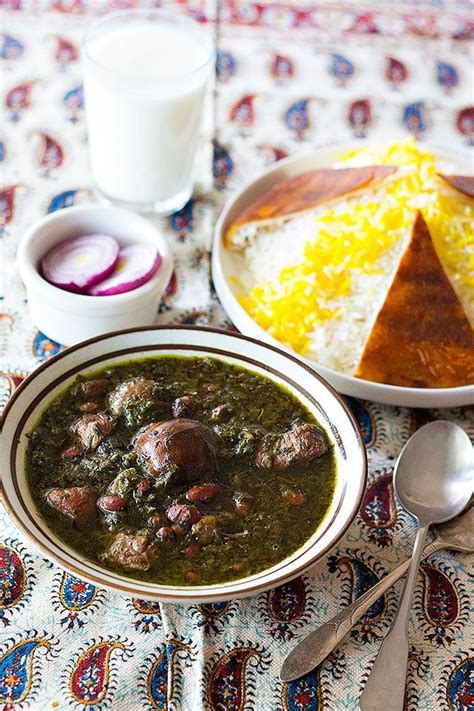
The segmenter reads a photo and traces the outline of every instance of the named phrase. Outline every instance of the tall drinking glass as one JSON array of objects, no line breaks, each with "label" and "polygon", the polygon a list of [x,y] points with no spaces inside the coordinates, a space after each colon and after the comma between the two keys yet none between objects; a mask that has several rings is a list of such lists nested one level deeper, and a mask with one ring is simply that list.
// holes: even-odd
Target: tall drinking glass
[{"label": "tall drinking glass", "polygon": [[166,214],[179,209],[188,201],[192,193],[192,171],[207,84],[214,68],[215,50],[212,36],[194,20],[174,13],[161,10],[139,10],[112,13],[92,24],[83,40],[83,72],[91,170],[95,189],[108,200],[135,209]]}]

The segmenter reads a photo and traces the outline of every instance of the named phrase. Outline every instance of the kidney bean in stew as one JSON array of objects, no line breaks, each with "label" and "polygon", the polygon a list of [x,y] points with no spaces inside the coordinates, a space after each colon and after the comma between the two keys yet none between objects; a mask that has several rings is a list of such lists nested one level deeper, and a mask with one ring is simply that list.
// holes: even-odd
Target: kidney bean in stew
[{"label": "kidney bean in stew", "polygon": [[28,477],[33,497],[48,525],[66,542],[93,561],[137,579],[175,585],[200,585],[218,583],[254,574],[295,553],[317,529],[332,502],[336,479],[335,456],[326,433],[305,406],[290,392],[260,374],[210,358],[162,357],[131,361],[77,380],[67,391],[50,405],[31,434],[27,456]]}]

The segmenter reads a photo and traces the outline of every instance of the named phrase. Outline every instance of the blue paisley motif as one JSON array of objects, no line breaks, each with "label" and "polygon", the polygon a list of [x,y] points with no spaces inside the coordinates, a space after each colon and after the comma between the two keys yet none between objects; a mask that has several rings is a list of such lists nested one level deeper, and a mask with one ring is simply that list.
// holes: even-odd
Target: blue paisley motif
[{"label": "blue paisley motif", "polygon": [[413,133],[414,136],[419,138],[427,128],[428,124],[427,112],[423,101],[418,101],[406,106],[403,112],[403,123],[408,130]]},{"label": "blue paisley motif", "polygon": [[285,113],[285,122],[288,127],[295,132],[298,139],[302,139],[306,130],[308,130],[310,126],[310,122],[308,113],[309,99],[303,99],[292,104]]},{"label": "blue paisley motif", "polygon": [[321,690],[319,680],[319,668],[297,680],[283,685],[282,700],[284,711],[320,711],[322,704]]},{"label": "blue paisley motif", "polygon": [[36,336],[33,343],[33,350],[35,355],[40,358],[45,359],[53,356],[57,354],[61,349],[61,345],[58,343],[48,338],[43,333],[39,331]]},{"label": "blue paisley motif", "polygon": [[215,140],[213,142],[213,175],[217,183],[221,184],[225,184],[226,179],[232,175],[235,167],[234,162],[228,150],[221,145]]},{"label": "blue paisley motif", "polygon": [[[163,711],[168,708],[168,698],[172,698],[174,691],[173,685],[174,681],[173,665],[175,656],[178,651],[190,651],[187,646],[175,640],[171,640],[166,645],[165,649],[156,659],[152,664],[148,672],[146,686],[148,700],[153,708],[159,711]],[[170,679],[170,687],[168,690],[168,679]],[[171,670],[171,674],[169,676],[169,670]]]},{"label": "blue paisley motif", "polygon": [[236,60],[232,54],[218,50],[216,60],[216,71],[218,79],[225,80],[235,75],[237,68],[237,64]]},{"label": "blue paisley motif", "polygon": [[82,86],[78,86],[70,90],[64,95],[63,102],[68,111],[68,120],[75,124],[79,119],[80,112],[84,107],[84,95]]},{"label": "blue paisley motif", "polygon": [[84,95],[82,86],[78,86],[66,92],[63,98],[63,101],[66,107],[70,109],[78,109],[83,108],[84,104]]},{"label": "blue paisley motif", "polygon": [[1,58],[6,60],[17,59],[21,57],[24,52],[24,47],[22,43],[17,39],[9,35],[5,34],[2,36],[2,40],[0,44],[0,54]]},{"label": "blue paisley motif", "polygon": [[81,610],[89,606],[93,601],[97,593],[96,587],[90,583],[83,581],[72,575],[65,573],[59,591],[59,595],[62,605],[69,610]]},{"label": "blue paisley motif", "polygon": [[452,672],[448,683],[447,694],[450,706],[453,711],[469,711],[474,708],[474,658],[469,658],[457,666]]},{"label": "blue paisley motif", "polygon": [[54,608],[60,612],[60,623],[66,630],[74,630],[76,627],[81,628],[85,625],[88,614],[96,610],[102,599],[102,591],[92,584],[80,579],[73,575],[64,572],[59,575],[58,585],[55,596],[53,596],[52,601]]},{"label": "blue paisley motif", "polygon": [[452,65],[442,61],[437,61],[436,65],[437,73],[437,81],[439,85],[443,87],[448,91],[459,84],[459,75],[455,67]]},{"label": "blue paisley motif", "polygon": [[[351,601],[356,600],[376,584],[379,580],[378,575],[373,571],[363,562],[347,556],[339,558],[331,555],[328,559],[328,568],[332,573],[338,568],[347,567],[349,571],[351,580]],[[377,618],[384,612],[385,606],[385,597],[383,594],[371,607],[366,614],[369,619]]]},{"label": "blue paisley motif", "polygon": [[0,660],[0,702],[5,704],[12,703],[21,703],[28,695],[31,689],[33,678],[33,655],[40,646],[50,650],[51,645],[46,639],[28,639],[17,644],[10,650],[6,652]]},{"label": "blue paisley motif", "polygon": [[[363,562],[354,559],[348,564],[352,567],[354,576],[353,591],[353,600],[357,599],[374,586],[379,581],[379,577]],[[380,616],[384,610],[384,598],[382,595],[371,607],[368,611],[367,616],[372,619]]]},{"label": "blue paisley motif", "polygon": [[179,233],[188,232],[192,232],[193,228],[193,210],[194,200],[190,199],[180,210],[170,215],[169,220],[170,226],[172,230]]},{"label": "blue paisley motif", "polygon": [[365,445],[369,446],[373,445],[375,438],[375,428],[370,415],[367,409],[363,407],[359,401],[351,397],[346,397],[346,401],[357,421],[359,425]]},{"label": "blue paisley motif", "polygon": [[158,658],[151,668],[149,673],[147,686],[149,698],[153,705],[153,708],[164,709],[167,707],[167,684],[169,659],[167,651],[164,651]]},{"label": "blue paisley motif", "polygon": [[341,82],[348,78],[352,76],[354,72],[354,66],[350,60],[343,56],[339,54],[333,53],[331,56],[331,61],[329,73],[336,78],[338,78]]},{"label": "blue paisley motif", "polygon": [[52,198],[47,210],[48,214],[64,208],[74,206],[74,199],[77,193],[77,189],[71,189],[60,193]]}]

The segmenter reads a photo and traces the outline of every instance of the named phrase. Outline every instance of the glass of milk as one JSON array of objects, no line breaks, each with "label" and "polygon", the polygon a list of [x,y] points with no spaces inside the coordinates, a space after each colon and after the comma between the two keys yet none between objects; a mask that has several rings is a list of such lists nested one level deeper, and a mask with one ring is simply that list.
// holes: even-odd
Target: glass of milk
[{"label": "glass of milk", "polygon": [[190,199],[193,187],[193,163],[199,136],[200,124],[207,84],[214,70],[215,50],[212,36],[195,21],[175,13],[159,10],[138,10],[112,13],[95,22],[86,33],[83,43],[84,86],[92,178],[96,191],[109,201],[139,210],[166,214],[179,209]]}]

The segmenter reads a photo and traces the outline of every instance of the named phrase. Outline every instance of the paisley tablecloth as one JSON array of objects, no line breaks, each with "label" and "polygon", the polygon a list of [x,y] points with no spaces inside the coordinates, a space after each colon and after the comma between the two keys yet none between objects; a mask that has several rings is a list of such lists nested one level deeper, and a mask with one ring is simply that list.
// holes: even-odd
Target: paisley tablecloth
[{"label": "paisley tablecloth", "polygon": [[[0,515],[0,699],[3,711],[60,709],[175,710],[343,711],[356,709],[361,687],[396,606],[399,586],[380,599],[332,655],[317,669],[296,683],[282,684],[277,677],[282,658],[303,635],[362,593],[409,554],[414,534],[413,522],[394,502],[391,481],[393,462],[410,433],[427,420],[440,417],[452,419],[474,435],[473,408],[432,411],[410,410],[348,399],[363,431],[369,456],[370,479],[361,510],[344,539],[318,566],[289,584],[247,600],[208,605],[170,606],[109,593],[63,572],[33,549],[2,511]],[[198,180],[194,199],[179,212],[160,222],[175,253],[177,268],[159,307],[158,322],[229,325],[210,284],[209,255],[214,217],[228,191],[270,163],[298,150],[350,138],[384,139],[410,132],[422,140],[467,151],[474,142],[474,113],[469,40],[474,30],[469,1],[428,0],[361,2],[248,1],[176,0],[175,5],[207,24],[216,35],[219,48],[216,83],[208,101],[198,164]],[[84,27],[93,15],[115,8],[154,4],[137,0],[1,0],[3,15],[0,53],[2,60],[0,168],[3,186],[0,196],[2,289],[0,308],[0,396],[2,405],[28,372],[62,348],[35,330],[27,314],[24,293],[15,266],[15,250],[24,229],[43,214],[91,199],[78,44]],[[406,702],[406,709],[467,711],[474,708],[472,630],[469,624],[469,594],[472,590],[472,557],[443,551],[422,566],[410,628],[411,645]]]}]

